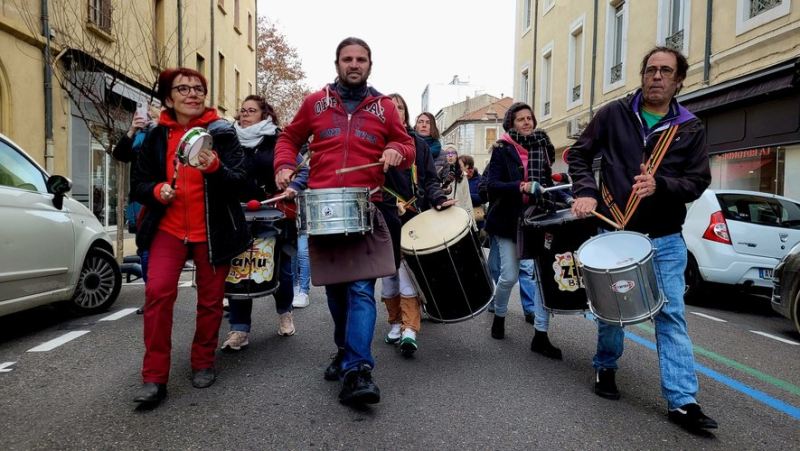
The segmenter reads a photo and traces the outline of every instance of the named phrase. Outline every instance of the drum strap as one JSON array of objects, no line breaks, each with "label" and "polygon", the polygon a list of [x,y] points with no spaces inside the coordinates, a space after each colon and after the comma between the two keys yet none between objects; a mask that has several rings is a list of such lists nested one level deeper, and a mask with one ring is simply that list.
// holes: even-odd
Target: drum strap
[{"label": "drum strap", "polygon": [[[601,188],[601,192],[603,200],[613,215],[615,220],[624,227],[629,222],[639,205],[641,198],[635,195],[635,191],[632,191],[626,204],[624,215],[619,206],[614,200],[612,195],[604,183]],[[672,125],[663,131],[657,142],[653,151],[646,164],[646,170],[648,175],[653,175],[662,161],[668,149],[677,133],[678,125]]]}]

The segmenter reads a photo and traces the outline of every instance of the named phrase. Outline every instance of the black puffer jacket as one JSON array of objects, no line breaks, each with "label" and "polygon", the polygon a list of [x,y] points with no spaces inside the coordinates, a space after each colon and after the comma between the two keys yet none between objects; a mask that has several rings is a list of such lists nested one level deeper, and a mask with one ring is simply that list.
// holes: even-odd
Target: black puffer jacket
[{"label": "black puffer jacket", "polygon": [[[233,126],[219,119],[209,125],[208,130],[214,140],[214,149],[219,157],[220,165],[216,171],[204,175],[207,235],[210,262],[215,265],[227,263],[251,244],[252,240],[237,194],[246,188],[246,174],[244,169],[242,148]],[[146,206],[146,210],[136,237],[136,243],[139,248],[145,250],[149,249],[168,206],[157,200],[152,192],[159,183],[169,182],[166,168],[168,128],[159,125],[150,131],[144,142],[131,177],[131,197]]]}]

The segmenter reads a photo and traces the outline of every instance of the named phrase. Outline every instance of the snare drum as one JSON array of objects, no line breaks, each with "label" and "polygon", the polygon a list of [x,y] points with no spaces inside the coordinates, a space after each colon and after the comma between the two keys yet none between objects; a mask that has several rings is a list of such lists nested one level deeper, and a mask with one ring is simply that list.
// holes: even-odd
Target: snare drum
[{"label": "snare drum", "polygon": [[635,324],[652,318],[659,312],[665,301],[665,295],[659,289],[653,261],[655,250],[649,238],[639,233],[626,231],[619,231],[599,235],[589,240],[578,249],[578,260],[591,310],[595,317],[605,322],[621,326]]},{"label": "snare drum", "polygon": [[368,188],[331,188],[329,189],[313,189],[305,190],[297,196],[298,214],[298,228],[301,233],[306,233],[310,236],[358,233],[372,232],[372,220],[370,196]]},{"label": "snare drum", "polygon": [[412,278],[423,301],[426,312],[433,321],[447,323],[457,322],[470,319],[484,311],[490,303],[495,288],[476,232],[472,229],[470,217],[466,210],[454,206],[443,210],[428,210],[414,217],[402,227],[400,246]]},{"label": "snare drum", "polygon": [[573,253],[587,240],[596,234],[598,225],[595,218],[578,219],[569,209],[563,209],[551,214],[540,214],[525,219],[524,242],[528,251],[535,255],[534,264],[537,282],[545,309],[555,314],[585,314],[589,309],[585,290],[581,284]]},{"label": "snare drum", "polygon": [[231,299],[250,299],[268,296],[278,289],[279,283],[278,278],[283,240],[281,224],[285,216],[282,212],[276,209],[266,209],[255,211],[245,210],[245,217],[250,227],[254,241],[250,248],[232,259],[225,285],[225,296]]},{"label": "snare drum", "polygon": [[206,129],[199,127],[195,127],[188,130],[181,138],[177,147],[176,156],[181,163],[189,166],[196,167],[200,165],[199,158],[199,152],[202,150],[211,150],[213,145],[213,139]]}]

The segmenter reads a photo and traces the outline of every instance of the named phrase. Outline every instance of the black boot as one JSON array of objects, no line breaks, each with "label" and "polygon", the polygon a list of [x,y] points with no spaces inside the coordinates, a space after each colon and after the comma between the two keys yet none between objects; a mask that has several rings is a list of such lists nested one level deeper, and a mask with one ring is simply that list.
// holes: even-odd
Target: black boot
[{"label": "black boot", "polygon": [[611,400],[616,400],[620,399],[620,393],[615,382],[615,370],[606,368],[596,372],[595,393],[599,396]]},{"label": "black boot", "polygon": [[344,348],[338,348],[336,353],[334,357],[332,357],[333,360],[330,364],[326,369],[324,373],[324,379],[330,381],[334,381],[338,380],[342,370],[342,364],[344,356]]},{"label": "black boot", "polygon": [[505,321],[505,317],[500,317],[495,314],[491,330],[491,334],[492,338],[499,339],[503,339],[505,330],[504,325]]},{"label": "black boot", "polygon": [[358,403],[375,404],[380,402],[380,392],[371,377],[371,366],[361,363],[357,368],[346,373],[344,378],[342,390],[339,395],[339,401],[343,403]]},{"label": "black boot", "polygon": [[162,401],[167,395],[166,383],[158,383],[146,382],[137,391],[134,397],[134,402],[146,404],[156,404]]},{"label": "black boot", "polygon": [[547,332],[543,332],[536,329],[532,340],[530,348],[533,352],[541,354],[549,358],[562,360],[562,351],[551,344],[548,337]]}]

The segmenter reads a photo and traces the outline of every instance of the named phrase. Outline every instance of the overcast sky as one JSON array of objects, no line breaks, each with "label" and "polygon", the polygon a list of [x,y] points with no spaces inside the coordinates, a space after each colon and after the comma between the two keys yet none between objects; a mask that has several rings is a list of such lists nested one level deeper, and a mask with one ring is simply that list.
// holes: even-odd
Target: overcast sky
[{"label": "overcast sky", "polygon": [[412,118],[420,112],[421,94],[428,83],[449,83],[454,75],[477,86],[485,86],[485,92],[496,96],[511,95],[513,83],[514,22],[515,0],[482,1],[478,0],[417,0],[387,1],[347,0],[340,2],[325,0],[258,0],[258,14],[278,22],[278,27],[297,50],[306,73],[306,82],[314,92],[333,80],[336,74],[334,63],[336,46],[344,37],[353,36],[364,39],[372,48],[373,70],[368,82],[383,93],[399,92],[407,101]]}]

